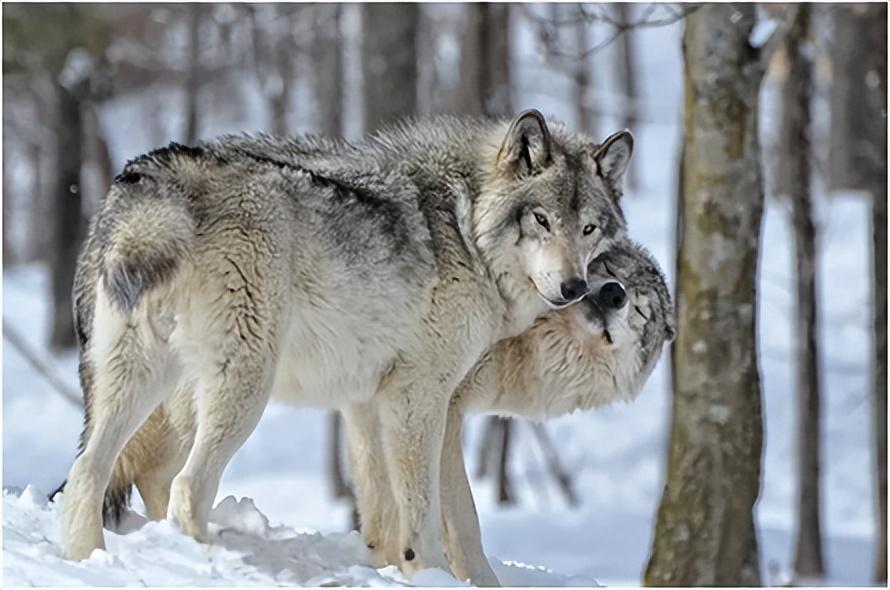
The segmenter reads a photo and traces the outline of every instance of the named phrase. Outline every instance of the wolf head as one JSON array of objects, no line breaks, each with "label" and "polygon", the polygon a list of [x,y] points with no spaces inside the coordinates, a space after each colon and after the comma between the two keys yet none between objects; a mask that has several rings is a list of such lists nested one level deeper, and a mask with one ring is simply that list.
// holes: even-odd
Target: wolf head
[{"label": "wolf head", "polygon": [[630,350],[636,354],[619,356],[638,366],[629,369],[628,374],[635,374],[637,384],[641,386],[655,366],[663,345],[674,340],[676,327],[673,307],[668,289],[658,264],[647,251],[627,238],[617,243],[607,252],[594,259],[589,266],[591,291],[573,310],[576,315],[576,322],[583,327],[591,339],[602,339],[608,347]]},{"label": "wolf head", "polygon": [[492,155],[474,215],[477,240],[481,251],[487,254],[498,279],[516,292],[512,294],[519,299],[522,290],[534,292],[551,308],[563,308],[588,293],[588,263],[625,233],[626,224],[619,206],[622,178],[632,153],[633,141],[630,132],[620,131],[599,144],[570,132],[561,125],[550,127],[538,110],[529,110],[520,114],[508,125],[499,129],[502,136],[497,152]]}]

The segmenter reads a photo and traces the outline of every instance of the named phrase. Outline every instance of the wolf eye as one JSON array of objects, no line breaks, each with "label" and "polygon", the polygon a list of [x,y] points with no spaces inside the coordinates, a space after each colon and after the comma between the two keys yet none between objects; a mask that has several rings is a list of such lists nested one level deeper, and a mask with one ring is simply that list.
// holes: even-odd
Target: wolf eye
[{"label": "wolf eye", "polygon": [[583,227],[583,235],[587,236],[591,234],[596,228],[596,226],[592,224],[589,224]]},{"label": "wolf eye", "polygon": [[547,219],[544,215],[538,213],[534,213],[534,216],[537,222],[547,230],[549,231],[550,227],[549,223]]}]

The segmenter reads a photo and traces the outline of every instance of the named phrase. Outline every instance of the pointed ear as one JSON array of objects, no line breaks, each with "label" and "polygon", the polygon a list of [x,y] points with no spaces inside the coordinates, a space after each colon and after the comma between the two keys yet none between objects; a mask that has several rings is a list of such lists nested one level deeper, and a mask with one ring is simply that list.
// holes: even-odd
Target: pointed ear
[{"label": "pointed ear", "polygon": [[496,163],[499,168],[517,175],[532,173],[536,170],[549,165],[552,160],[552,140],[544,117],[538,110],[530,109],[522,112],[512,121],[497,155]]},{"label": "pointed ear", "polygon": [[600,145],[596,149],[593,156],[599,168],[600,174],[605,178],[615,183],[615,187],[620,187],[622,178],[626,170],[633,152],[633,137],[629,130],[622,130],[611,135]]}]

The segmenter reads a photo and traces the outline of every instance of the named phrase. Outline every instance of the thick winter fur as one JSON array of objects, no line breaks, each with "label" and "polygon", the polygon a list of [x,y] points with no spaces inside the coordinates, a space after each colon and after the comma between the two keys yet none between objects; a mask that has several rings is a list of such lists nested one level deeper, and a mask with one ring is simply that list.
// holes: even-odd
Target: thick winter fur
[{"label": "thick winter fur", "polygon": [[[654,259],[641,247],[628,240],[624,240],[590,263],[592,293],[575,306],[540,317],[521,335],[501,341],[483,356],[456,393],[457,402],[465,411],[473,413],[483,412],[537,419],[545,419],[618,401],[630,401],[638,394],[658,360],[663,344],[674,339],[675,323],[671,299],[661,271]],[[604,285],[617,282],[625,287],[627,299],[618,307],[605,300],[600,291]]]},{"label": "thick winter fur", "polygon": [[[76,273],[75,311],[81,343],[81,374],[87,408],[82,451],[70,470],[64,498],[66,556],[81,559],[103,545],[101,507],[110,482],[111,497],[132,482],[154,498],[146,501],[154,518],[166,512],[186,532],[201,539],[223,469],[254,428],[270,396],[292,403],[343,409],[347,417],[366,542],[382,549],[383,524],[375,524],[375,498],[393,493],[399,522],[395,543],[404,570],[447,565],[440,540],[439,461],[451,394],[485,351],[502,338],[522,333],[542,312],[571,304],[586,293],[588,262],[623,236],[625,225],[618,205],[620,180],[631,151],[630,135],[621,132],[600,146],[531,111],[508,123],[445,118],[402,126],[357,143],[311,138],[230,137],[193,147],[172,146],[131,161],[117,179],[94,222]],[[392,484],[387,490],[375,490],[375,469],[384,468]],[[127,442],[141,426],[162,440]],[[150,474],[135,465],[164,464]]]},{"label": "thick winter fur", "polygon": [[[524,333],[501,341],[483,356],[455,393],[450,407],[442,453],[441,497],[446,549],[454,574],[480,585],[494,585],[498,582],[482,550],[479,525],[461,452],[461,427],[465,413],[492,413],[541,419],[633,399],[639,392],[659,359],[663,345],[673,340],[675,331],[674,313],[668,289],[657,263],[643,248],[625,239],[590,264],[591,291],[578,305],[542,316]],[[383,505],[378,508],[382,514],[391,514],[394,508]],[[616,299],[616,290],[627,295]]]}]

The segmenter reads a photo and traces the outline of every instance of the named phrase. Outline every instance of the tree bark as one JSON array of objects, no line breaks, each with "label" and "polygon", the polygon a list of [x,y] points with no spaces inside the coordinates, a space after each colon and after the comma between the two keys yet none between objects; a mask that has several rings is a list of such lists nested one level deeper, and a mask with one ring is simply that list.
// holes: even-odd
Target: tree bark
[{"label": "tree bark", "polygon": [[861,160],[867,165],[868,189],[873,197],[872,225],[873,249],[873,265],[874,345],[875,349],[873,397],[876,497],[876,530],[874,580],[885,585],[887,580],[887,416],[887,280],[888,261],[887,256],[887,131],[886,120],[887,98],[887,4],[868,5],[869,12],[863,27],[865,34],[862,44],[866,49],[869,67],[865,83],[867,100],[866,105],[871,125],[869,129],[870,157]]},{"label": "tree bark", "polygon": [[185,117],[184,140],[186,144],[191,145],[198,139],[198,102],[200,90],[200,32],[202,9],[200,4],[194,3],[187,5],[188,33],[188,67],[186,76],[185,97]]},{"label": "tree bark", "polygon": [[320,133],[331,136],[340,136],[343,132],[342,122],[343,110],[343,72],[342,37],[340,32],[341,6],[337,4],[316,5],[316,42],[313,46],[313,54],[315,93]]},{"label": "tree bark", "polygon": [[[619,67],[620,84],[624,94],[628,99],[624,105],[624,114],[622,118],[622,127],[634,131],[637,125],[637,116],[636,107],[637,95],[635,59],[632,28],[620,36],[621,67]],[[620,22],[625,23],[632,22],[631,17],[632,5],[624,2],[614,4],[617,9]],[[629,189],[634,191],[638,186],[638,176],[633,161],[627,171],[626,179]]]},{"label": "tree bark", "polygon": [[887,167],[887,135],[886,120],[887,96],[887,4],[852,4],[833,7],[835,31],[832,56],[831,119],[829,185],[832,190],[843,189],[866,190],[872,194],[873,280],[872,284],[874,357],[873,362],[873,437],[875,465],[874,471],[876,503],[874,580],[883,583],[887,581]]},{"label": "tree bark", "polygon": [[53,312],[50,345],[53,350],[61,350],[74,347],[76,343],[72,309],[72,289],[81,232],[82,202],[81,177],[82,155],[82,108],[79,90],[70,90],[56,83],[59,111],[55,139],[57,178],[53,216],[54,223],[51,262]]},{"label": "tree bark", "polygon": [[461,113],[475,116],[508,117],[512,114],[512,91],[510,73],[510,38],[509,5],[502,4],[474,3],[465,5],[466,22],[461,51],[461,80],[457,97],[458,108]]},{"label": "tree bark", "polygon": [[[877,178],[872,191],[874,198],[872,221],[873,259],[874,343],[875,341],[873,400],[875,459],[876,518],[874,582],[885,584],[887,580],[887,428],[887,325],[888,319],[887,278],[887,176],[884,168],[883,179]],[[886,162],[886,135],[884,144],[884,159]],[[886,105],[886,78],[883,90]]]},{"label": "tree bark", "polygon": [[[504,5],[476,3],[464,5],[466,22],[462,41],[460,66],[461,76],[457,99],[458,108],[461,113],[475,116],[508,117],[512,110],[509,51],[509,7]],[[477,465],[477,477],[484,477],[488,472],[489,462],[497,461],[496,480],[497,501],[500,505],[514,502],[508,467],[511,439],[512,421],[494,415],[487,420],[479,452],[479,461]]]},{"label": "tree bark", "polygon": [[375,3],[362,5],[362,66],[364,78],[364,107],[366,131],[372,132],[387,124],[417,113],[417,81],[418,77],[416,57],[417,35],[419,20],[419,7],[415,4],[389,4]]},{"label": "tree bark", "polygon": [[789,66],[782,90],[783,112],[780,146],[791,204],[796,266],[796,355],[798,414],[797,430],[798,478],[797,534],[794,570],[797,575],[811,578],[824,576],[821,525],[821,488],[820,483],[821,429],[820,408],[821,400],[818,355],[818,313],[816,283],[816,234],[812,216],[811,189],[810,97],[813,91],[811,62],[804,46],[809,38],[810,5],[800,4],[785,42],[785,50]]},{"label": "tree bark", "polygon": [[10,181],[9,166],[9,147],[11,144],[8,140],[3,142],[2,149],[3,154],[2,165],[2,178],[4,190],[2,206],[2,245],[3,249],[2,256],[2,263],[4,268],[8,268],[17,262],[16,253],[14,250],[10,230],[12,219],[16,216],[12,213],[13,209],[13,203],[18,200],[13,197],[12,185]]},{"label": "tree bark", "polygon": [[762,444],[761,388],[757,362],[756,321],[756,280],[763,193],[757,126],[758,94],[764,68],[758,52],[747,43],[755,21],[755,5],[746,4],[704,5],[687,17],[683,43],[686,96],[683,219],[678,277],[678,338],[674,344],[676,365],[673,377],[673,408],[667,480],[659,510],[652,552],[645,575],[645,584],[677,586],[756,586],[761,584],[753,508],[759,493]]},{"label": "tree bark", "polygon": [[[580,57],[575,65],[575,70],[573,82],[574,105],[576,113],[576,121],[579,130],[585,132],[596,135],[596,131],[592,113],[593,101],[590,96],[591,87],[590,60],[585,57]],[[590,46],[590,26],[583,18],[578,17],[573,27],[575,51],[582,55]],[[577,5],[572,5],[575,10],[579,9]]]}]

